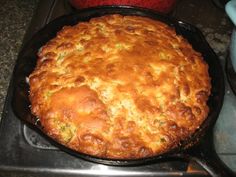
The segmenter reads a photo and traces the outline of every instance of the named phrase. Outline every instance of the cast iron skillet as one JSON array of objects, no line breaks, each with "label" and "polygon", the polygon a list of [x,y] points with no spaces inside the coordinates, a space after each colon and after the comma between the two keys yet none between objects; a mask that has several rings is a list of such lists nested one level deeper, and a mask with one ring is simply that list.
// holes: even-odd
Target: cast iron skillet
[{"label": "cast iron skillet", "polygon": [[[186,160],[193,160],[200,164],[211,176],[233,176],[233,174],[220,160],[216,154],[213,143],[212,130],[222,106],[224,95],[224,86],[223,71],[216,55],[210,47],[199,30],[195,27],[189,24],[179,21],[170,18],[149,10],[127,6],[102,6],[104,7],[99,7],[82,10],[77,13],[61,17],[53,21],[47,25],[41,30],[27,43],[19,54],[17,62],[14,71],[14,93],[12,102],[14,112],[19,118],[38,131],[63,150],[78,157],[94,162],[108,165],[129,166],[140,165],[150,163],[158,163],[156,162],[177,159]],[[36,64],[37,52],[46,42],[55,37],[56,33],[65,25],[73,25],[81,21],[87,21],[92,18],[101,16],[107,14],[116,14],[114,13],[125,15],[134,15],[143,16],[162,21],[175,29],[177,33],[181,35],[191,43],[194,49],[200,52],[209,66],[209,73],[211,78],[212,88],[210,97],[208,103],[210,110],[209,115],[200,128],[190,137],[181,143],[179,147],[167,153],[152,157],[133,160],[114,160],[94,157],[74,151],[56,142],[43,133],[38,119],[32,115],[30,111],[28,95],[29,87],[26,81],[26,79],[33,70]]]}]

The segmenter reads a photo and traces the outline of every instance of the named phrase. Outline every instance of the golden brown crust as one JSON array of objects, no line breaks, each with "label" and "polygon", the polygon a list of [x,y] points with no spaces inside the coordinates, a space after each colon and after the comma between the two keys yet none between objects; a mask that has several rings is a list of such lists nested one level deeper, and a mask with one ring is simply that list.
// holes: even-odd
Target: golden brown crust
[{"label": "golden brown crust", "polygon": [[181,37],[176,35],[175,31],[161,22],[142,17],[134,16],[110,15],[92,19],[88,22],[81,22],[74,26],[64,27],[54,38],[41,48],[36,68],[30,76],[30,98],[32,106],[32,113],[39,117],[46,133],[59,142],[77,151],[100,157],[123,159],[129,159],[146,157],[161,154],[174,148],[183,140],[193,133],[202,123],[207,116],[208,112],[207,100],[211,89],[207,65],[203,60],[200,54],[192,49],[188,42]]}]

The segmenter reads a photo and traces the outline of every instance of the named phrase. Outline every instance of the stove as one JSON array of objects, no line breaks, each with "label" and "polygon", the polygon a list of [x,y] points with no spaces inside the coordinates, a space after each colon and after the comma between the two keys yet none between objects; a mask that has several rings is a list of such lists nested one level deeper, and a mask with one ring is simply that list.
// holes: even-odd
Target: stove
[{"label": "stove", "polygon": [[[47,141],[43,136],[20,121],[13,112],[11,105],[13,85],[11,80],[2,116],[2,120],[0,126],[0,176],[69,176],[115,176],[128,176],[132,177],[139,176],[209,176],[208,174],[200,165],[193,161],[185,161],[176,159],[169,161],[162,161],[146,165],[122,167],[104,165],[91,162],[78,158],[61,151],[52,144]],[[236,130],[236,108],[236,98],[230,88],[228,83],[226,81],[226,93],[223,107],[214,130],[214,141],[216,150],[220,158],[236,173],[236,136],[232,133],[235,128]],[[26,43],[38,30],[57,17],[75,12],[76,10],[72,8],[66,0],[41,0],[39,4],[23,42]],[[178,12],[173,12],[172,15],[178,17]],[[221,60],[223,65],[225,61]]]}]

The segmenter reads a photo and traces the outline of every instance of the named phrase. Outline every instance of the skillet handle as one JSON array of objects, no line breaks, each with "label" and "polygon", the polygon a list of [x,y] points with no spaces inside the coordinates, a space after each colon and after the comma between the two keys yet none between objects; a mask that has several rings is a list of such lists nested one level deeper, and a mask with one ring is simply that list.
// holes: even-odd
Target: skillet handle
[{"label": "skillet handle", "polygon": [[194,161],[198,164],[205,170],[213,177],[234,177],[236,176],[234,172],[229,169],[219,158],[216,153],[215,156],[205,156],[205,155],[201,157],[191,156],[189,156],[189,160],[193,160]]},{"label": "skillet handle", "polygon": [[195,149],[190,150],[187,154],[189,155],[189,160],[193,160],[194,161],[201,166],[213,177],[236,177],[236,174],[229,168],[225,165],[219,157],[215,150],[214,143],[213,132],[213,128],[212,130],[211,126],[199,143],[195,148]]}]

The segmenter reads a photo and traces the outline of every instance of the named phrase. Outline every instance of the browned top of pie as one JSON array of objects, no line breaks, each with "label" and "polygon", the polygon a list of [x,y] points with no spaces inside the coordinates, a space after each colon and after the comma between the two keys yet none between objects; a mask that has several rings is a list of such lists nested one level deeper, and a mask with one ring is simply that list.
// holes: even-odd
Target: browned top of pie
[{"label": "browned top of pie", "polygon": [[207,100],[211,89],[207,65],[202,58],[201,54],[195,51],[189,43],[182,37],[177,35],[172,28],[161,22],[144,17],[134,16],[109,15],[91,19],[89,22],[81,22],[74,26],[66,26],[39,51],[37,65],[30,77],[30,96],[32,113],[39,118],[46,133],[60,143],[74,150],[99,157],[122,159],[130,159],[146,157],[160,154],[172,149],[198,129],[207,116],[208,112]]}]

